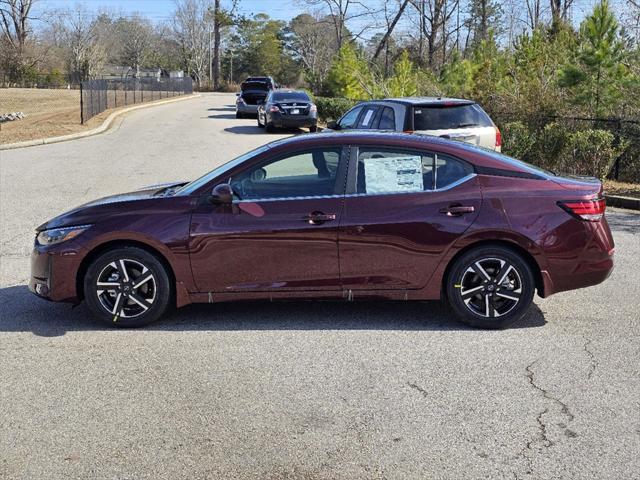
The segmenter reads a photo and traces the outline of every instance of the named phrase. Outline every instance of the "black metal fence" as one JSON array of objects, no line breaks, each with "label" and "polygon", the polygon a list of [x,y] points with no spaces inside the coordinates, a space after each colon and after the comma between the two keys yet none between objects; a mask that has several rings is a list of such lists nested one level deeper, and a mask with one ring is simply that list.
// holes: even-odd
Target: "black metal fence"
[{"label": "black metal fence", "polygon": [[153,78],[119,80],[120,79],[108,80],[102,79],[90,80],[81,82],[81,122],[84,123],[94,116],[108,109],[183,95],[193,93],[193,86],[191,77],[183,78],[163,78],[159,79]]}]

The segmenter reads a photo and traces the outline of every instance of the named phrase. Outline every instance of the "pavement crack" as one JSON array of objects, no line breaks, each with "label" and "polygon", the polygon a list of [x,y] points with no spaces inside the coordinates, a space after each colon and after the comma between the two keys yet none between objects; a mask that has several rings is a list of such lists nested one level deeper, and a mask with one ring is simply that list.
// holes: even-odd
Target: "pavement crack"
[{"label": "pavement crack", "polygon": [[407,385],[412,388],[418,391],[419,392],[426,398],[428,397],[428,392],[418,385],[414,383],[407,382]]},{"label": "pavement crack", "polygon": [[536,360],[530,364],[526,367],[527,377],[531,386],[540,392],[541,392],[544,398],[553,402],[559,406],[562,414],[566,416],[568,421],[569,422],[573,421],[575,417],[571,411],[568,405],[562,401],[558,398],[552,395],[545,389],[535,382],[535,374],[532,368],[538,360]]},{"label": "pavement crack", "polygon": [[590,359],[589,372],[588,370],[587,378],[590,380],[598,365],[598,361],[596,360],[594,352],[588,348],[592,341],[585,337],[586,341],[583,346],[584,351]]}]

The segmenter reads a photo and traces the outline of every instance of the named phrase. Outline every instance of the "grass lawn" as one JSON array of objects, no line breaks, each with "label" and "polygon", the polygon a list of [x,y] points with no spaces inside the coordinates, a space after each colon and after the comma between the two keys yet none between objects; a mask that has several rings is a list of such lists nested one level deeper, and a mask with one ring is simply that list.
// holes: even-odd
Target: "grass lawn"
[{"label": "grass lawn", "polygon": [[604,185],[606,194],[613,195],[623,196],[636,198],[640,198],[640,184],[636,183],[631,183],[619,182],[612,180],[605,180]]}]

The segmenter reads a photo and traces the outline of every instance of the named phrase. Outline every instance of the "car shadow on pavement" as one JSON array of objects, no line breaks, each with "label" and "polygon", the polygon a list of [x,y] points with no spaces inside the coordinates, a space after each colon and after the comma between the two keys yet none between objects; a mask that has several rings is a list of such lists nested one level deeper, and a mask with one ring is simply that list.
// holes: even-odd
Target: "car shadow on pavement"
[{"label": "car shadow on pavement", "polygon": [[235,113],[218,113],[220,114],[216,114],[208,115],[207,118],[214,119],[235,119],[236,117]]},{"label": "car shadow on pavement", "polygon": [[235,105],[227,105],[223,107],[216,107],[208,108],[207,111],[235,111]]},{"label": "car shadow on pavement", "polygon": [[[249,126],[251,125],[237,125],[239,126],[228,127],[224,129],[224,131],[236,134],[259,134],[268,135],[263,128],[258,128],[257,125]],[[282,135],[287,134],[297,134],[306,133],[308,131],[297,128],[292,129],[279,129],[273,132],[273,134],[278,134]]]},{"label": "car shadow on pavement", "polygon": [[[144,328],[148,330],[177,331],[232,331],[255,330],[393,330],[416,331],[472,331],[474,330],[457,321],[452,312],[440,302],[402,302],[380,301],[356,302],[322,301],[291,301],[287,302],[244,302],[190,305],[171,313],[165,319]],[[53,303],[37,298],[24,286],[15,286],[0,289],[0,332],[31,332],[37,336],[50,337],[63,336],[69,331],[111,330],[108,326],[95,319],[84,304],[74,307],[68,304]],[[528,315],[509,328],[531,328],[544,326],[546,321],[541,310],[535,304]]]}]

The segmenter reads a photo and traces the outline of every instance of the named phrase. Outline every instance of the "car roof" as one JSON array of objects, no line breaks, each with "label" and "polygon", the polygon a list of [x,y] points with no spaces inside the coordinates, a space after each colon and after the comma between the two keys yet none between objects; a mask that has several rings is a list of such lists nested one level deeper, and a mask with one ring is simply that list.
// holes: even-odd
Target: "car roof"
[{"label": "car roof", "polygon": [[395,98],[387,98],[382,101],[400,103],[405,105],[418,106],[428,106],[451,105],[451,106],[458,105],[470,105],[475,103],[474,101],[466,99],[443,97],[399,97]]},{"label": "car roof", "polygon": [[280,89],[276,89],[272,90],[272,93],[302,93],[307,95],[308,97],[308,93],[306,91],[302,90],[298,90],[282,88],[278,88]]},{"label": "car roof", "polygon": [[464,142],[428,135],[381,131],[353,131],[351,132],[342,132],[300,135],[277,140],[267,144],[269,148],[287,150],[291,147],[300,147],[339,146],[353,144],[367,144],[386,148],[420,148],[431,149],[454,156],[458,156],[473,163],[478,166],[496,167],[508,170],[530,173],[545,177],[532,167],[523,162],[487,149]]}]

